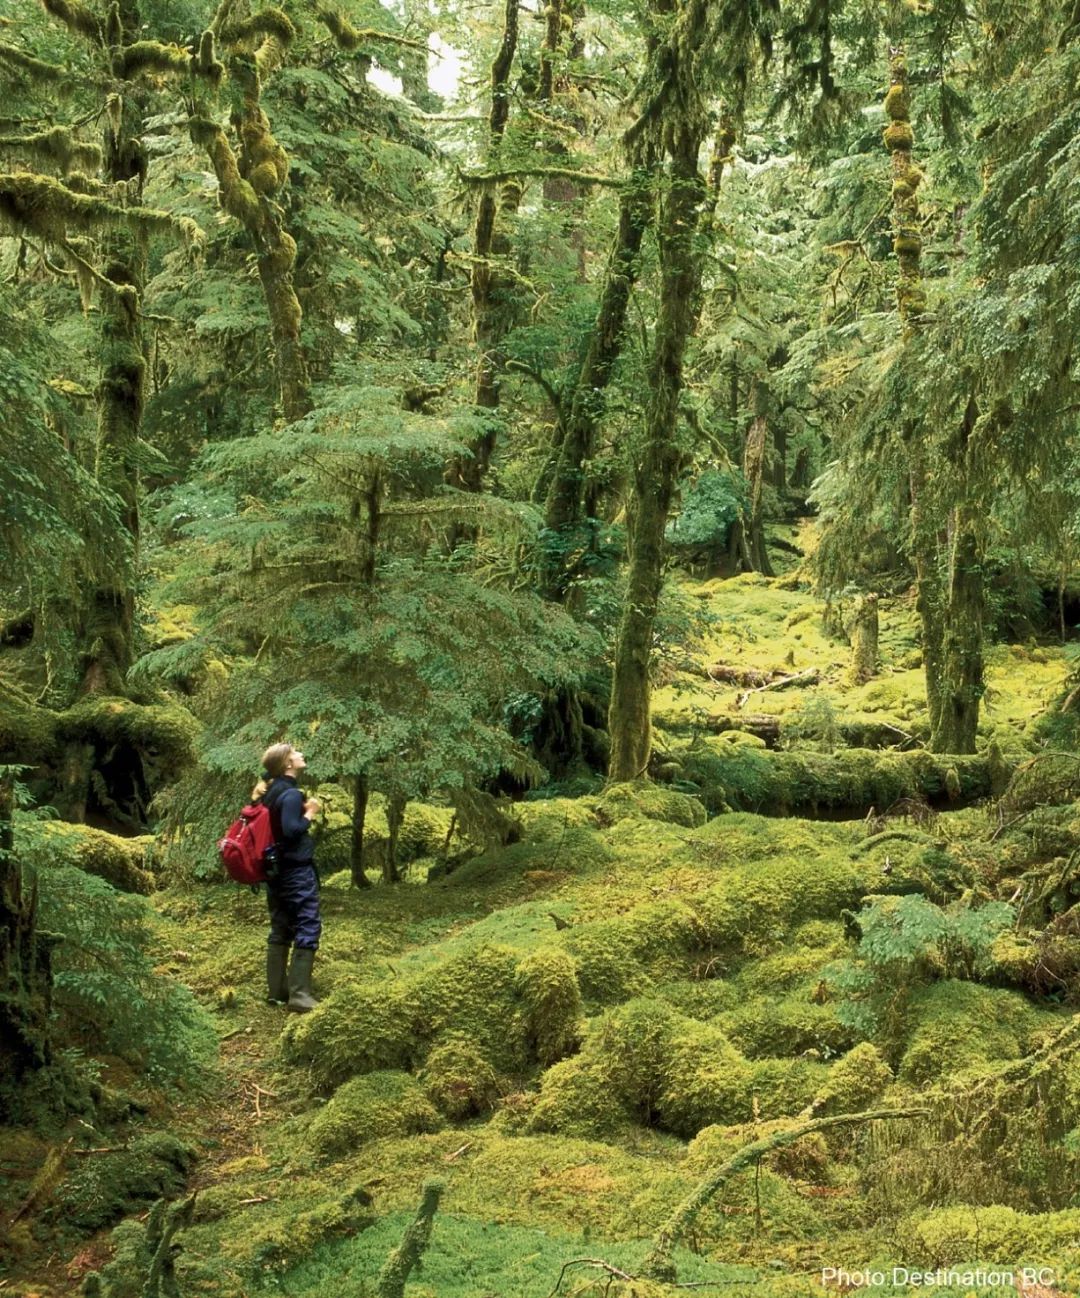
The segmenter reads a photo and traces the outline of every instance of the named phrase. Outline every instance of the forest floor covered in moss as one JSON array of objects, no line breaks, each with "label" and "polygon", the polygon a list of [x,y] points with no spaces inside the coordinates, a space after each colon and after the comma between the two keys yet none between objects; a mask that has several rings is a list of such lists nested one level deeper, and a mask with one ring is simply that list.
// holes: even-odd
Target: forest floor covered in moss
[{"label": "forest floor covered in moss", "polygon": [[[684,588],[712,619],[698,640],[666,651],[655,709],[663,782],[616,786],[575,797],[531,797],[517,805],[522,841],[478,854],[444,875],[438,857],[449,810],[411,808],[407,880],[396,887],[349,888],[343,817],[330,815],[322,843],[324,938],[315,970],[320,1009],[300,1017],[263,1004],[264,897],[230,885],[176,882],[153,895],[158,972],[189,987],[215,1022],[220,1058],[186,1093],[149,1092],[116,1060],[103,1073],[116,1121],[5,1139],[0,1184],[8,1228],[6,1294],[74,1293],[101,1266],[104,1298],[143,1294],[148,1206],[197,1190],[189,1221],[177,1234],[176,1291],[232,1298],[373,1296],[377,1272],[415,1213],[424,1181],[446,1181],[429,1248],[407,1298],[545,1298],[552,1294],[821,1294],[824,1267],[885,1275],[871,1293],[1020,1293],[1030,1298],[1080,1292],[1080,1073],[1076,1061],[1077,938],[1054,920],[1072,905],[1071,860],[1080,847],[1080,782],[1073,759],[1038,750],[1037,725],[1060,694],[1069,667],[1061,647],[996,645],[991,651],[980,755],[962,761],[925,754],[921,676],[912,608],[899,601],[882,608],[881,672],[861,686],[848,683],[848,646],[823,634],[820,603],[789,583],[752,576]],[[681,1200],[744,1145],[795,1124],[842,1113],[916,1107],[923,1116],[814,1131],[731,1178],[673,1250],[679,1288],[640,1277],[651,1242]],[[820,669],[818,685],[758,693],[747,708],[705,674],[712,662],[765,671]],[[780,717],[779,745],[712,723],[748,711]],[[894,748],[850,749],[842,733],[885,725],[898,731]],[[893,1283],[892,1268],[957,1271],[942,1284]],[[1012,1287],[963,1272],[1016,1270]],[[50,1148],[61,1155],[51,1178],[39,1171]]]}]

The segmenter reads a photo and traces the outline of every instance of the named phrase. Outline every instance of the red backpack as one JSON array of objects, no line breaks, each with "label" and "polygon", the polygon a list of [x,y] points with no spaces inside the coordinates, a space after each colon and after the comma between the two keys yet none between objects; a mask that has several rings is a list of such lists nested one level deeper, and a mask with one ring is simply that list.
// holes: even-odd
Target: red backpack
[{"label": "red backpack", "polygon": [[274,839],[269,808],[261,802],[245,806],[239,818],[231,825],[226,834],[217,844],[225,870],[234,881],[247,885],[256,885],[266,881],[264,857],[267,849],[273,845]]}]

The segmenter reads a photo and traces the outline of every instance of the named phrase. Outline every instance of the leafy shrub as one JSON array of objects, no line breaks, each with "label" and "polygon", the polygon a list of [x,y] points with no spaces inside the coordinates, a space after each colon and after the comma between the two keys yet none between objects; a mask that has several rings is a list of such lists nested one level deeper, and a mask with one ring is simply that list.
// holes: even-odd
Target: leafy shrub
[{"label": "leafy shrub", "polygon": [[60,1037],[97,1053],[116,1054],[143,1070],[158,1084],[191,1083],[201,1076],[216,1056],[217,1038],[210,1021],[188,989],[154,973],[152,911],[144,898],[118,892],[106,882],[68,865],[39,870],[41,927],[62,937],[54,952],[54,1007],[60,1018]]}]

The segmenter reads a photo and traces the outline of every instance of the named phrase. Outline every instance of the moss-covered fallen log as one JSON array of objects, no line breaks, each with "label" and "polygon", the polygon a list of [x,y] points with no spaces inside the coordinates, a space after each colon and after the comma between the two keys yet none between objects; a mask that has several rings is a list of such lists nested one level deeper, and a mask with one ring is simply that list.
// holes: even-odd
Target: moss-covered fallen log
[{"label": "moss-covered fallen log", "polygon": [[153,890],[155,879],[149,868],[152,862],[155,841],[153,836],[121,837],[89,826],[58,821],[41,823],[37,832],[43,837],[42,854],[45,860],[57,864],[70,865],[103,879],[121,891],[148,894]]},{"label": "moss-covered fallen log", "polygon": [[769,815],[808,814],[835,814],[864,815],[872,808],[881,813],[903,799],[917,799],[936,805],[961,805],[991,795],[990,759],[982,755],[939,755],[921,751],[903,753],[853,749],[830,754],[795,751],[769,751],[750,743],[735,743],[696,748],[676,755],[682,779],[697,785],[703,802],[712,814],[728,809],[752,811]]}]

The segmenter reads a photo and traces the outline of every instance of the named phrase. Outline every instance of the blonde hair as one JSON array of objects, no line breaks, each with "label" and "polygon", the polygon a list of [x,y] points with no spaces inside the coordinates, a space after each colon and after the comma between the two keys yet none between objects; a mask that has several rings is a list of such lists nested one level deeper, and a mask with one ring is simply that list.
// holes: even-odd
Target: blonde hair
[{"label": "blonde hair", "polygon": [[264,753],[261,760],[265,773],[270,779],[261,778],[254,787],[251,794],[251,799],[256,800],[262,797],[269,787],[270,782],[283,774],[294,749],[292,745],[286,742],[282,742],[270,746]]}]

